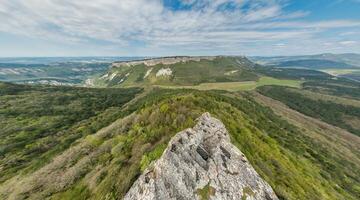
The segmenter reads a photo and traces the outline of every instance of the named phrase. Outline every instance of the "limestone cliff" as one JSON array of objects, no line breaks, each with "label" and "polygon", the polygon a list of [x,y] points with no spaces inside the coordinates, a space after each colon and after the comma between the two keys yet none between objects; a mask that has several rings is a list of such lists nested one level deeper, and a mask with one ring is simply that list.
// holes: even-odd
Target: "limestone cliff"
[{"label": "limestone cliff", "polygon": [[216,56],[199,56],[195,57],[189,56],[175,56],[173,57],[164,57],[147,59],[134,61],[128,61],[114,62],[112,65],[112,67],[131,66],[143,64],[147,66],[153,66],[159,64],[169,65],[181,62],[194,61],[199,61],[202,59],[208,60],[212,60],[216,58]]},{"label": "limestone cliff", "polygon": [[274,200],[278,199],[272,189],[257,173],[249,163],[243,153],[230,143],[230,137],[222,122],[205,113],[199,118],[195,127],[180,132],[173,137],[161,158],[154,163],[149,167],[144,172],[133,185],[125,196],[125,200],[145,200],[194,199],[211,199],[258,200],[262,199],[269,200]]}]

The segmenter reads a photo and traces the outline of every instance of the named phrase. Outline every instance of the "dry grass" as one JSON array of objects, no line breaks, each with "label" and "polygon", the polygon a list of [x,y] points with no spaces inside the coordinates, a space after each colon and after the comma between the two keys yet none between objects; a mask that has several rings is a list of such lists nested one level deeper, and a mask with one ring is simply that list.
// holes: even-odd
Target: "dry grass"
[{"label": "dry grass", "polygon": [[356,72],[360,72],[360,70],[358,69],[326,69],[322,70],[319,70],[326,73],[327,73],[331,75],[336,76],[342,75],[349,74]]},{"label": "dry grass", "polygon": [[[262,95],[256,92],[251,92],[255,98],[255,100],[262,104],[271,108],[275,113],[289,121],[291,123],[299,127],[306,134],[312,138],[316,141],[320,141],[333,149],[335,153],[341,157],[346,156],[352,160],[360,166],[360,137],[357,136],[345,130],[326,123],[320,120],[310,117],[291,109],[284,104],[280,102],[270,98]],[[355,151],[351,151],[352,148]]]},{"label": "dry grass", "polygon": [[301,94],[311,99],[316,100],[324,100],[333,102],[339,104],[349,105],[351,106],[360,107],[360,101],[348,98],[341,97],[337,96],[329,95],[321,93],[317,93],[307,90],[300,90],[293,88],[286,89],[292,92],[296,92]]},{"label": "dry grass", "polygon": [[261,77],[258,81],[254,81],[232,82],[226,82],[206,83],[202,83],[198,85],[192,86],[174,86],[160,85],[156,85],[159,87],[173,89],[180,89],[184,88],[187,89],[208,90],[220,90],[235,91],[248,90],[252,90],[258,87],[266,85],[274,85],[287,86],[291,87],[300,88],[302,83],[302,81],[283,79],[279,79],[268,77]]}]

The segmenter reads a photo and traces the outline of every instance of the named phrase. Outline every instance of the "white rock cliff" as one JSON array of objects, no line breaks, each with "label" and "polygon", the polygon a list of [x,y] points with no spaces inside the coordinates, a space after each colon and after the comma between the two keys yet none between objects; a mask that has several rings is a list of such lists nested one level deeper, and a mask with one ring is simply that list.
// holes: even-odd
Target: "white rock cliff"
[{"label": "white rock cliff", "polygon": [[184,130],[175,135],[170,142],[162,157],[150,166],[144,172],[133,185],[125,196],[124,200],[144,200],[197,199],[202,200],[206,199],[237,200],[276,200],[278,199],[271,187],[261,178],[249,163],[242,152],[230,143],[230,138],[228,133],[221,121],[211,117],[209,113],[205,113],[198,119],[197,124],[194,128]]}]

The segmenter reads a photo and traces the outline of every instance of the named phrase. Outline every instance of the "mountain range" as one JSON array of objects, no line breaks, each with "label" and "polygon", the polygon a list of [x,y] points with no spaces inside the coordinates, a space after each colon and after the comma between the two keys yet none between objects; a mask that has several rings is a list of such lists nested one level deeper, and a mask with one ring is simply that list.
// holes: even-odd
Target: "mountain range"
[{"label": "mountain range", "polygon": [[103,71],[86,78],[83,87],[28,84],[0,82],[0,175],[0,199],[199,199],[264,199],[348,199],[358,200],[360,192],[360,83],[351,79],[308,68],[291,68],[274,65],[263,65],[241,56],[214,56],[208,57],[176,56],[170,57],[114,62]]},{"label": "mountain range", "polygon": [[[293,56],[286,56],[264,57],[251,57],[250,59],[254,61],[262,64],[271,65],[280,65],[289,67],[311,67],[314,69],[319,68],[317,67],[323,68],[327,67],[331,68],[348,67],[355,67],[360,68],[360,54],[351,53],[343,54],[334,54],[328,53],[326,54],[309,55]],[[306,61],[319,61],[314,63],[312,63],[314,66],[301,64],[301,62],[307,63]],[[300,62],[298,66],[297,66],[296,61]],[[325,63],[321,63],[322,60]]]}]

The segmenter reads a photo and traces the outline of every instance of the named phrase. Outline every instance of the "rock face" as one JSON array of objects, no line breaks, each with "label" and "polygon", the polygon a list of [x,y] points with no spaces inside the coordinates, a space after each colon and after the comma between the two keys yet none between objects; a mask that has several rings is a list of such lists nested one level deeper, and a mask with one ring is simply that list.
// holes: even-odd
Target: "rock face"
[{"label": "rock face", "polygon": [[230,143],[230,138],[227,131],[221,121],[211,117],[209,113],[204,113],[198,120],[197,125],[193,128],[184,130],[175,135],[170,142],[162,157],[149,167],[144,172],[133,185],[125,196],[124,200],[144,200],[197,199],[202,200],[209,199],[258,200],[262,199],[267,200],[274,200],[278,199],[272,189],[257,173],[249,163],[243,153]]},{"label": "rock face", "polygon": [[179,62],[196,61],[200,61],[201,59],[212,60],[216,58],[216,56],[200,56],[196,57],[186,56],[175,56],[173,57],[167,57],[157,58],[147,59],[135,61],[126,61],[116,62],[112,64],[112,67],[114,67],[131,66],[143,64],[147,66],[153,66],[159,64],[169,65],[174,64]]}]

